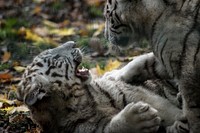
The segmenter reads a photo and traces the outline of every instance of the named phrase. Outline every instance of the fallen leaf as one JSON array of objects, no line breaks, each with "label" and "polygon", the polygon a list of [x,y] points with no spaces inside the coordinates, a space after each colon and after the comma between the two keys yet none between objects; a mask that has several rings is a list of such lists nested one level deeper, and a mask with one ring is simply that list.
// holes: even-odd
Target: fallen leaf
[{"label": "fallen leaf", "polygon": [[59,26],[59,25],[53,22],[46,20],[44,20],[43,23],[44,25],[54,28],[58,28]]},{"label": "fallen leaf", "polygon": [[3,102],[0,102],[0,109],[3,108]]},{"label": "fallen leaf", "polygon": [[37,43],[39,43],[50,44],[54,46],[58,46],[58,45],[55,41],[48,37],[41,37],[35,33],[30,30],[31,29],[26,29],[25,32],[26,32],[25,39],[35,41]]},{"label": "fallen leaf", "polygon": [[30,110],[26,107],[28,106],[22,105],[18,107],[15,107],[11,109],[8,111],[7,112],[8,114],[12,114],[16,112],[28,112]]},{"label": "fallen leaf", "polygon": [[100,76],[104,74],[105,72],[103,69],[102,70],[98,64],[96,65],[96,69],[97,75],[99,75]]},{"label": "fallen leaf", "polygon": [[80,29],[79,32],[80,35],[83,36],[88,36],[89,34],[89,30],[85,29]]},{"label": "fallen leaf", "polygon": [[86,26],[87,30],[97,30],[99,27],[99,23],[90,23],[92,24],[87,24]]},{"label": "fallen leaf", "polygon": [[40,36],[45,37],[48,35],[48,29],[45,27],[37,27],[33,29],[34,33],[35,33]]},{"label": "fallen leaf", "polygon": [[21,102],[17,100],[9,100],[5,98],[0,98],[0,103],[1,107],[0,105],[0,110],[5,111],[9,114],[12,114],[17,111],[18,112],[25,112],[29,111],[27,107]]},{"label": "fallen leaf", "polygon": [[95,37],[103,33],[105,25],[103,22],[102,24],[98,25],[98,27],[96,31],[94,32],[93,36]]},{"label": "fallen leaf", "polygon": [[42,10],[40,6],[37,6],[33,9],[32,14],[39,14]]},{"label": "fallen leaf", "polygon": [[110,70],[117,69],[121,64],[122,63],[117,60],[116,60],[112,61],[114,60],[109,60],[105,67],[105,71],[107,72],[108,71],[112,71]]},{"label": "fallen leaf", "polygon": [[74,28],[70,28],[68,29],[54,29],[49,31],[51,35],[52,34],[53,34],[61,36],[66,36],[75,35],[76,33],[75,34],[75,29]]},{"label": "fallen leaf", "polygon": [[16,66],[20,66],[20,62],[18,61],[13,61],[12,66],[15,67]]},{"label": "fallen leaf", "polygon": [[30,40],[40,42],[44,42],[44,39],[31,31],[30,29],[26,29],[26,34],[25,38],[28,40]]},{"label": "fallen leaf", "polygon": [[11,80],[12,77],[14,77],[10,74],[6,72],[7,73],[0,73],[0,79],[7,80]]},{"label": "fallen leaf", "polygon": [[99,6],[105,1],[103,0],[85,0],[87,3],[88,4],[92,6]]},{"label": "fallen leaf", "polygon": [[58,24],[59,28],[63,28],[70,24],[71,22],[68,20],[64,20],[64,21]]},{"label": "fallen leaf", "polygon": [[27,68],[20,66],[15,66],[14,69],[15,70],[18,72],[22,72]]},{"label": "fallen leaf", "polygon": [[20,82],[21,80],[21,78],[19,77],[11,77],[13,78],[3,79],[1,80],[0,83],[10,83],[15,84]]},{"label": "fallen leaf", "polygon": [[15,108],[12,106],[10,107],[9,107],[1,109],[0,110],[5,111],[9,114],[9,112],[13,110]]},{"label": "fallen leaf", "polygon": [[11,53],[9,52],[4,52],[3,56],[2,57],[2,61],[3,63],[7,62],[10,58],[11,57]]},{"label": "fallen leaf", "polygon": [[105,67],[103,68],[105,69],[101,69],[99,65],[97,64],[96,66],[97,74],[100,76],[107,72],[108,72],[115,69],[119,68],[119,67],[121,64],[122,63],[116,60],[114,62],[113,60],[109,60]]},{"label": "fallen leaf", "polygon": [[0,102],[3,103],[4,106],[2,107],[5,108],[12,106],[14,103],[14,101],[9,100],[5,98],[0,98]]}]

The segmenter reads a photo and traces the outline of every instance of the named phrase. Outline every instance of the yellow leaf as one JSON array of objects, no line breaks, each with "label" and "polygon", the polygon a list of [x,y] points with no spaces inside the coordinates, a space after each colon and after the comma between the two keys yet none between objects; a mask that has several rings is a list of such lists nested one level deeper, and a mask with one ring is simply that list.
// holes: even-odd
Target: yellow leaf
[{"label": "yellow leaf", "polygon": [[9,107],[1,109],[0,110],[5,111],[8,113],[12,111],[14,108],[12,105],[11,107]]},{"label": "yellow leaf", "polygon": [[119,68],[119,67],[121,64],[122,63],[116,60],[115,61],[109,60],[106,66],[105,67],[105,71],[108,72],[106,71],[111,71],[111,70]]},{"label": "yellow leaf", "polygon": [[44,20],[43,23],[44,25],[54,28],[58,28],[59,26],[59,25],[53,22],[46,20]]},{"label": "yellow leaf", "polygon": [[67,29],[56,29],[50,30],[51,35],[52,34],[55,34],[61,36],[68,36],[76,34],[74,28],[71,28]]},{"label": "yellow leaf", "polygon": [[4,52],[3,56],[2,57],[2,61],[3,63],[7,62],[10,58],[11,57],[11,53],[9,52]]},{"label": "yellow leaf", "polygon": [[15,66],[14,69],[18,72],[23,72],[25,69],[25,67],[19,66]]},{"label": "yellow leaf", "polygon": [[94,30],[99,28],[99,23],[90,23],[92,24],[87,24],[86,27],[88,30]]},{"label": "yellow leaf", "polygon": [[99,65],[97,63],[96,68],[97,74],[100,76],[104,74],[106,72],[102,69],[101,69]]},{"label": "yellow leaf", "polygon": [[9,100],[5,98],[0,98],[0,110],[5,111],[10,114],[11,114],[17,111],[19,112],[20,111],[27,112],[28,111],[27,107],[25,107],[23,103],[18,101],[19,100]]},{"label": "yellow leaf", "polygon": [[40,42],[44,42],[44,39],[39,36],[31,31],[30,29],[26,29],[26,34],[25,38],[28,40],[30,40]]},{"label": "yellow leaf", "polygon": [[[14,104],[14,101],[9,100],[5,98],[0,98],[0,102],[8,104],[10,106]],[[7,107],[8,107],[8,106],[7,105]]]},{"label": "yellow leaf", "polygon": [[42,43],[47,44],[45,43],[49,44],[52,44],[53,46],[57,46],[58,44],[50,38],[46,37],[41,37],[33,32],[29,29],[27,29],[25,30],[26,36],[24,37],[28,40],[31,40],[37,42],[38,43]]},{"label": "yellow leaf", "polygon": [[[20,105],[16,107],[12,104],[12,106],[10,103],[10,106],[7,106],[3,108],[0,108],[0,110],[8,112],[6,113],[8,114],[12,114],[16,112],[26,112],[30,110],[23,104],[20,104]],[[2,103],[1,100],[0,103]],[[7,102],[3,103],[4,104]]]},{"label": "yellow leaf", "polygon": [[97,64],[96,66],[97,74],[100,76],[104,74],[104,73],[112,70],[115,69],[119,68],[119,67],[121,64],[122,63],[116,60],[115,61],[109,60],[105,67],[103,68],[105,69],[101,69],[99,65]]},{"label": "yellow leaf", "polygon": [[94,32],[93,36],[95,36],[95,37],[103,33],[103,31],[105,26],[104,22],[103,24],[100,24],[97,29],[98,30]]}]

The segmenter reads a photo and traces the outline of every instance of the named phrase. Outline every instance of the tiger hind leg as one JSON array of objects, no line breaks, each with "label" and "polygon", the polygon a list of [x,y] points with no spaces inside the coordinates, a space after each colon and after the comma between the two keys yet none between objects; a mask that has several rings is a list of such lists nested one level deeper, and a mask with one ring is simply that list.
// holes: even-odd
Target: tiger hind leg
[{"label": "tiger hind leg", "polygon": [[115,116],[112,119],[106,130],[106,133],[108,132],[109,133],[150,133],[155,132],[158,130],[161,120],[161,119],[158,115],[158,111],[152,107],[148,104],[143,102],[138,102],[136,103],[130,103],[120,112]]},{"label": "tiger hind leg", "polygon": [[186,73],[182,78],[180,81],[180,90],[183,97],[183,112],[187,118],[189,123],[190,133],[200,133],[200,76],[199,71],[200,73],[200,68],[198,68],[192,73]]}]

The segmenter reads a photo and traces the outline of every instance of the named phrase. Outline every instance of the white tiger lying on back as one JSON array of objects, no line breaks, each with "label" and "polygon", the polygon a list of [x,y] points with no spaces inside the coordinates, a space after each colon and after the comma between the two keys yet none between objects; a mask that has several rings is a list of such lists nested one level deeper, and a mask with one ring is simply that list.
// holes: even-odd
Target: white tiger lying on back
[{"label": "white tiger lying on back", "polygon": [[132,86],[120,81],[113,80],[105,76],[95,80],[90,80],[90,76],[88,70],[78,70],[78,66],[82,60],[82,56],[80,50],[75,47],[75,42],[67,42],[61,46],[43,52],[37,56],[35,58],[32,63],[28,66],[19,85],[18,92],[19,101],[20,99],[29,107],[33,119],[40,125],[44,132],[63,133],[104,133],[146,133],[159,132],[159,126],[167,127],[167,133],[183,133],[187,131],[187,127],[182,123],[178,121],[175,122],[175,116],[182,113],[181,110],[167,100],[149,91],[143,86]]}]

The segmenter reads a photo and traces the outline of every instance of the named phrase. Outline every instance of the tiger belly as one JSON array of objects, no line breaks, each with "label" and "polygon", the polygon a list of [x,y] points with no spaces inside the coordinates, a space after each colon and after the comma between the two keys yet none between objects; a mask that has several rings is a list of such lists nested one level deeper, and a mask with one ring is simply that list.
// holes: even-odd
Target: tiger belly
[{"label": "tiger belly", "polygon": [[182,111],[176,106],[171,103],[167,100],[159,96],[154,94],[146,89],[142,86],[132,86],[120,81],[108,81],[108,79],[105,83],[105,79],[99,79],[95,81],[98,82],[99,87],[102,93],[103,92],[105,96],[105,97],[109,97],[111,100],[109,101],[114,101],[113,103],[109,103],[116,108],[122,109],[128,104],[132,102],[136,102],[134,103],[141,101],[145,102],[149,104],[153,107],[158,110],[158,115],[161,117],[163,126],[167,126],[172,125],[175,121],[175,116],[183,114],[182,113]]}]

